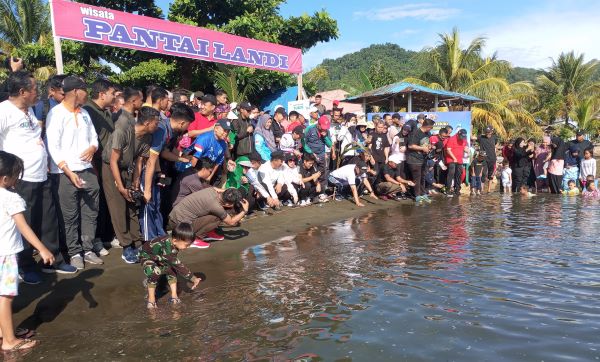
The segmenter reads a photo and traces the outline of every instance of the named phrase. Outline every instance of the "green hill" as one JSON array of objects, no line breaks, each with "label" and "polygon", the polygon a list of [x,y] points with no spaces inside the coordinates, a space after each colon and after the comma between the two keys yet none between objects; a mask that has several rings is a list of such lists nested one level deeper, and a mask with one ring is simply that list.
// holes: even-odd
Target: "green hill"
[{"label": "green hill", "polygon": [[[398,44],[388,43],[384,44],[375,44],[356,52],[345,55],[336,59],[326,59],[314,69],[320,70],[318,79],[315,83],[317,91],[321,91],[341,88],[352,92],[361,88],[361,82],[360,71],[368,74],[373,64],[380,63],[383,69],[391,75],[394,81],[399,81],[407,77],[418,77],[423,73],[423,69],[414,61],[419,52],[403,49]],[[533,81],[540,71],[535,69],[516,67],[509,74],[507,78],[512,82],[519,81]],[[310,80],[310,71],[308,75]]]}]

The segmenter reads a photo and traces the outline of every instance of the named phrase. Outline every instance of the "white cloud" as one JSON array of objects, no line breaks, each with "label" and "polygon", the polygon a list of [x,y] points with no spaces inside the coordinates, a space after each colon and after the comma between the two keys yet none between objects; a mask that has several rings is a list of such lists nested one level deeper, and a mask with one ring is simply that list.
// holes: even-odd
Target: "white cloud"
[{"label": "white cloud", "polygon": [[476,36],[485,36],[487,40],[486,52],[490,54],[494,52],[498,53],[499,58],[508,60],[515,66],[538,68],[546,68],[552,64],[551,58],[556,59],[561,52],[567,52],[574,50],[577,54],[585,53],[585,60],[600,59],[600,48],[594,38],[598,33],[600,21],[600,3],[589,2],[587,6],[575,7],[550,7],[539,9],[532,13],[522,14],[480,30],[465,32],[463,37],[468,42]]},{"label": "white cloud", "polygon": [[401,31],[395,32],[391,34],[392,38],[402,38],[420,33],[421,33],[421,30],[417,29],[406,29]]},{"label": "white cloud", "polygon": [[414,18],[432,21],[438,21],[450,18],[460,13],[460,9],[454,8],[447,8],[436,6],[430,3],[412,3],[384,8],[372,9],[365,11],[360,11],[354,12],[354,18],[383,21],[389,21],[408,18]]}]

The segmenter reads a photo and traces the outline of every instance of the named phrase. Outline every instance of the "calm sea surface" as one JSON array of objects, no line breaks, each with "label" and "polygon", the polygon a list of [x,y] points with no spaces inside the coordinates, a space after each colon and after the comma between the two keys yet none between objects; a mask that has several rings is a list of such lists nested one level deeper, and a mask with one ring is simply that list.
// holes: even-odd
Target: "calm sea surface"
[{"label": "calm sea surface", "polygon": [[[216,260],[212,284],[183,297],[186,305],[176,309],[163,305],[156,315],[148,315],[140,303],[139,311],[119,321],[109,320],[90,329],[83,339],[98,341],[87,348],[65,347],[60,356],[75,360],[90,356],[101,360],[279,360],[330,361],[336,360],[375,361],[510,361],[598,360],[600,356],[600,255],[599,250],[600,208],[598,203],[547,195],[526,199],[497,196],[440,200],[426,206],[399,205],[396,209],[378,212],[317,228],[244,250],[241,254]],[[41,348],[29,356],[38,359],[45,353]],[[43,343],[50,350],[52,341]]]}]

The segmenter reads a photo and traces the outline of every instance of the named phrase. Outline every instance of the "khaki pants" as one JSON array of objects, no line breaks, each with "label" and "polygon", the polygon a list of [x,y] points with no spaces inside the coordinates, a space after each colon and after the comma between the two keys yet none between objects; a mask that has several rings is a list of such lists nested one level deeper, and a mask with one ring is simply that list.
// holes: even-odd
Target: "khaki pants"
[{"label": "khaki pants", "polygon": [[[131,246],[138,247],[143,243],[143,238],[141,234],[138,217],[139,211],[135,204],[127,202],[117,189],[109,164],[103,163],[102,170],[102,179],[103,187],[113,226],[117,238],[121,246],[126,247]],[[121,177],[122,181],[126,187],[130,182],[130,177],[126,170],[121,170]]]},{"label": "khaki pants", "polygon": [[[195,234],[197,238],[201,238],[208,232],[218,227],[222,221],[219,217],[210,214],[205,216],[200,217],[192,221],[192,227]],[[178,222],[170,218],[169,220],[168,227],[169,230],[173,230],[177,226]]]},{"label": "khaki pants", "polygon": [[396,193],[402,191],[401,186],[390,182],[382,182],[378,184],[377,184],[375,190],[379,195],[387,195]]}]

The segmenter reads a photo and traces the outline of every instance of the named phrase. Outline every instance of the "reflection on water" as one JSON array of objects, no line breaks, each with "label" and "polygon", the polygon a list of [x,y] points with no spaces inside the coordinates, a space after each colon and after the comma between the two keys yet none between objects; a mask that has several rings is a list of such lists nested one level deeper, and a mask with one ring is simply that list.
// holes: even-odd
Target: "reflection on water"
[{"label": "reflection on water", "polygon": [[600,359],[597,338],[600,322],[597,235],[600,224],[600,209],[597,203],[587,203],[576,198],[540,197],[528,199],[506,196],[441,201],[426,207],[403,205],[396,209],[377,212],[324,227],[316,228],[244,250],[238,257],[219,260],[219,282],[183,297],[186,305],[176,309],[165,307],[150,317],[141,305],[138,314],[97,327],[86,339],[105,338],[107,332],[118,342],[92,346],[87,350],[66,347],[62,356],[74,358],[93,354],[102,359],[134,358],[224,360],[437,360],[519,360]]}]

